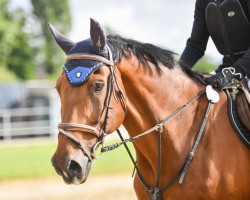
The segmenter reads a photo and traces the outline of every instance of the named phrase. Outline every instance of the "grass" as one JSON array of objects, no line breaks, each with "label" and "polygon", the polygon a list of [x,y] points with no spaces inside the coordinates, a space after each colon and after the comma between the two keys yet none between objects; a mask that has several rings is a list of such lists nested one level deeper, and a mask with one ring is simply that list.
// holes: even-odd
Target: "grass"
[{"label": "grass", "polygon": [[[58,176],[54,170],[51,164],[50,159],[56,148],[56,144],[49,144],[45,145],[32,145],[21,147],[4,147],[0,148],[0,181],[6,180],[19,179],[28,179],[42,177]],[[122,146],[117,149],[110,152],[104,153],[99,160],[94,161],[92,165],[91,175],[98,175],[111,174],[132,172],[133,168],[132,163],[124,147]],[[107,145],[115,143],[113,142],[108,142],[104,144]],[[130,145],[130,149],[133,150],[131,143]]]},{"label": "grass", "polygon": [[[100,158],[100,159],[94,161],[93,165],[92,166],[91,174],[97,175],[104,174],[115,174],[123,172],[131,172],[131,175],[133,170],[133,165],[131,160],[124,146],[120,146],[120,147],[116,149],[102,154]],[[129,148],[134,156],[135,158],[135,153],[131,143],[129,145],[128,143]],[[104,146],[115,143],[115,142],[103,143],[105,144]]]}]

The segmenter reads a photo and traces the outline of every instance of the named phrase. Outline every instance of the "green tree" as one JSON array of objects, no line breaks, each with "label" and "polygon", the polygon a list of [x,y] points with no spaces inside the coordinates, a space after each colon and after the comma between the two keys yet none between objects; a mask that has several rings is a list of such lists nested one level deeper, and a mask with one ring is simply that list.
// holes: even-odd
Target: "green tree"
[{"label": "green tree", "polygon": [[0,16],[1,20],[0,27],[0,41],[1,45],[0,52],[0,64],[1,72],[5,72],[5,74],[1,74],[1,82],[13,80],[17,78],[22,79],[28,79],[34,77],[35,71],[35,64],[33,60],[34,53],[34,49],[28,43],[29,39],[29,35],[24,31],[25,25],[25,20],[24,16],[26,15],[23,10],[20,9],[12,11],[8,10],[8,2],[10,1],[4,0],[0,0]]},{"label": "green tree", "polygon": [[33,13],[36,17],[36,19],[40,27],[38,27],[39,32],[37,36],[38,41],[41,46],[39,47],[38,62],[41,68],[43,68],[47,74],[52,75],[60,71],[61,67],[64,61],[64,55],[60,49],[59,49],[54,40],[48,29],[47,25],[50,21],[58,30],[64,34],[67,34],[71,27],[71,22],[70,9],[69,5],[68,0],[31,0],[33,7]]},{"label": "green tree", "polygon": [[104,26],[104,30],[106,35],[111,34],[113,34],[117,32],[118,31],[116,31],[110,26]]},{"label": "green tree", "polygon": [[207,73],[214,71],[218,66],[218,64],[217,64],[212,61],[211,60],[209,57],[205,56],[203,58],[198,61],[195,65],[193,69],[194,71],[203,72],[209,72]]}]

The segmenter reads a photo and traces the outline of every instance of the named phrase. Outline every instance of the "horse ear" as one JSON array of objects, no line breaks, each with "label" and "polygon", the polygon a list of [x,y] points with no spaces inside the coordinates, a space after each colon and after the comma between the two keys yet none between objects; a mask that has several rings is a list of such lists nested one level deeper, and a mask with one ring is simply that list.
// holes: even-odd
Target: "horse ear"
[{"label": "horse ear", "polygon": [[96,49],[100,50],[104,50],[105,48],[106,43],[106,39],[103,29],[100,24],[96,21],[94,19],[90,18],[91,25],[90,30],[90,35],[92,40],[92,44]]},{"label": "horse ear", "polygon": [[48,26],[51,32],[57,43],[62,49],[65,53],[68,53],[70,49],[76,45],[73,41],[70,40],[65,36],[58,31],[54,26],[49,23]]}]

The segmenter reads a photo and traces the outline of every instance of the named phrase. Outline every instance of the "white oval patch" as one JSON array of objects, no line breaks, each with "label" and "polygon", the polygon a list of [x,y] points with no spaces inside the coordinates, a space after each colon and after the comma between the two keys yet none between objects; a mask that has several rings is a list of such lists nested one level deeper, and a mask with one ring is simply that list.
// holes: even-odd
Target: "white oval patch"
[{"label": "white oval patch", "polygon": [[82,73],[81,72],[77,72],[76,75],[77,78],[80,78]]},{"label": "white oval patch", "polygon": [[212,103],[216,103],[219,102],[220,97],[219,96],[218,92],[214,89],[213,89],[211,85],[208,85],[206,88],[206,93],[208,100],[212,102]]},{"label": "white oval patch", "polygon": [[228,17],[232,17],[236,14],[235,13],[234,11],[230,11],[229,13],[228,11]]}]

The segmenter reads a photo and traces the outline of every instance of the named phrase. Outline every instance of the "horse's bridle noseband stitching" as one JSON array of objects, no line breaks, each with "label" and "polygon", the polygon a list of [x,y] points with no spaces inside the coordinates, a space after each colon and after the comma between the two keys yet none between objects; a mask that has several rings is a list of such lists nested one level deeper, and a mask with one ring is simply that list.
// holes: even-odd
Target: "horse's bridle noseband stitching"
[{"label": "horse's bridle noseband stitching", "polygon": [[[125,102],[124,103],[125,98],[122,91],[119,86],[117,82],[114,70],[114,63],[111,50],[110,49],[107,44],[107,48],[109,55],[109,60],[104,57],[96,55],[80,53],[71,54],[66,56],[66,60],[93,60],[101,62],[105,64],[109,68],[110,72],[110,74],[108,80],[107,91],[104,103],[104,106],[99,118],[98,121],[95,126],[87,125],[83,124],[69,123],[59,123],[58,127],[59,131],[59,134],[62,134],[69,138],[73,141],[78,144],[79,148],[82,149],[83,153],[85,153],[92,162],[93,158],[99,158],[94,155],[96,150],[99,145],[103,144],[104,140],[104,138],[107,134],[109,117],[109,110],[111,109],[110,104],[112,95],[114,95],[114,96],[117,102],[118,101],[116,96],[115,96],[114,90],[115,84],[120,95],[120,97],[124,111],[126,111]],[[98,138],[98,141],[90,150],[84,146],[84,144],[69,131],[75,131],[86,132],[90,133],[94,135]],[[103,125],[103,127],[100,131],[97,127],[100,125],[100,121],[102,118],[104,113],[105,113],[105,117]]]}]

